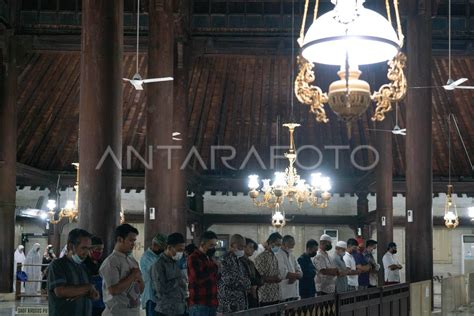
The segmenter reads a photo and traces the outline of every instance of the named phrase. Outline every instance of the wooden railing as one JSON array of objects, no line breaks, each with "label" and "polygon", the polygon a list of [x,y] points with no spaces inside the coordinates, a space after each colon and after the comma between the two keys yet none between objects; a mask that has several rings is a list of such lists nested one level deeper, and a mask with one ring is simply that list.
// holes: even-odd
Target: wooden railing
[{"label": "wooden railing", "polygon": [[334,294],[318,297],[283,303],[265,307],[251,309],[225,315],[242,316],[254,316],[273,315],[278,316],[282,315],[287,316],[304,316],[308,315],[327,316],[378,316],[382,315],[401,316],[409,316],[409,305],[410,289],[409,284],[396,285],[378,288],[374,288],[338,294]]}]

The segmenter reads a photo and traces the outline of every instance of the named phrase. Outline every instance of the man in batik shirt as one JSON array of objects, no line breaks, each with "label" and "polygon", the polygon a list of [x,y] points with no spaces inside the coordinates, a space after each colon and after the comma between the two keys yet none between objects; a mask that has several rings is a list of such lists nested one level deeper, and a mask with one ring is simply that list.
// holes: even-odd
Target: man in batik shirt
[{"label": "man in batik shirt", "polygon": [[245,238],[237,233],[230,238],[230,249],[224,256],[221,262],[220,276],[218,280],[218,300],[219,302],[218,311],[222,313],[230,313],[244,310],[248,308],[247,293],[251,286],[250,278],[240,258],[244,256]]},{"label": "man in batik shirt", "polygon": [[264,283],[258,290],[258,295],[260,306],[266,306],[279,303],[280,299],[279,283],[281,280],[279,276],[280,273],[278,265],[278,261],[275,255],[280,249],[282,242],[282,235],[276,232],[270,235],[267,241],[267,246],[264,252],[257,256],[255,260],[255,265],[257,270],[263,278]]}]

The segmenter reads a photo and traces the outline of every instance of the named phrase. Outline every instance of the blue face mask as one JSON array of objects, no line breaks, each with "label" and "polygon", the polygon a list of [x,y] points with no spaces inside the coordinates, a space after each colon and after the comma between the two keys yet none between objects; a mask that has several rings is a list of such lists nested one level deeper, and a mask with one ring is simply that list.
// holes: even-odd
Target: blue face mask
[{"label": "blue face mask", "polygon": [[79,264],[83,263],[84,259],[81,259],[77,254],[73,254],[75,255],[72,255],[72,259],[75,263]]},{"label": "blue face mask", "polygon": [[274,252],[275,254],[279,252],[280,248],[281,247],[276,246],[274,247],[272,247],[273,254]]}]

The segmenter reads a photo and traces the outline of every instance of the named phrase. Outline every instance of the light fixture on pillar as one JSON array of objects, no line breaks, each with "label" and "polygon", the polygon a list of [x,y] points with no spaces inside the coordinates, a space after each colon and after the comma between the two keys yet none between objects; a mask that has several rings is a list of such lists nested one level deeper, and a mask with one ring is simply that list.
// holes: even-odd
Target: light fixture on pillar
[{"label": "light fixture on pillar", "polygon": [[444,211],[444,215],[445,225],[448,229],[452,229],[456,228],[459,224],[459,218],[456,204],[453,197],[453,186],[451,183],[451,118],[452,114],[448,114],[448,167],[449,183],[447,187],[447,191]]},{"label": "light fixture on pillar", "polygon": [[[308,202],[312,207],[319,208],[326,208],[331,197],[330,191],[331,189],[330,179],[321,175],[321,173],[315,173],[311,175],[311,184],[306,184],[306,181],[298,175],[294,164],[297,158],[296,149],[294,141],[294,130],[301,124],[293,123],[287,123],[282,126],[289,128],[290,140],[289,151],[284,155],[288,160],[289,165],[284,172],[275,172],[275,177],[272,184],[270,179],[262,179],[262,187],[259,191],[260,184],[258,175],[250,175],[248,185],[250,190],[249,195],[253,201],[255,206],[260,207],[264,206],[277,210],[281,206],[286,198],[291,205],[294,201],[300,209],[304,202]],[[263,197],[258,199],[261,190]]]},{"label": "light fixture on pillar", "polygon": [[[398,8],[398,0],[393,0],[397,27],[397,32],[392,26],[389,0],[386,0],[387,18],[372,10],[364,8],[363,4],[366,0],[330,0],[336,7],[327,13],[317,18],[319,0],[315,0],[314,18],[311,26],[305,34],[305,24],[310,0],[306,0],[300,34],[298,41],[302,51],[298,59],[300,70],[294,84],[294,91],[299,101],[310,106],[310,111],[315,114],[318,122],[329,122],[323,105],[327,103],[336,114],[348,123],[359,117],[370,105],[371,101],[375,101],[377,105],[372,120],[381,122],[385,117],[385,113],[391,110],[391,104],[401,100],[405,96],[407,88],[406,78],[403,71],[406,61],[406,57],[400,50],[403,44],[404,37],[402,32]],[[390,82],[381,86],[378,91],[371,93],[369,83],[359,79],[361,73],[358,68],[361,65],[372,64],[388,61],[389,68],[387,76]],[[328,93],[324,93],[320,87],[312,85],[315,79],[315,74],[313,69],[314,63],[341,66],[338,75],[340,79],[330,84]]]},{"label": "light fixture on pillar", "polygon": [[78,218],[79,213],[78,208],[79,178],[79,163],[75,163],[71,164],[76,168],[76,182],[74,186],[75,192],[75,201],[67,200],[64,208],[62,208],[56,215],[56,208],[57,204],[55,200],[48,200],[47,206],[49,210],[49,220],[51,224],[57,224],[64,218],[68,218],[69,222],[76,222]]}]

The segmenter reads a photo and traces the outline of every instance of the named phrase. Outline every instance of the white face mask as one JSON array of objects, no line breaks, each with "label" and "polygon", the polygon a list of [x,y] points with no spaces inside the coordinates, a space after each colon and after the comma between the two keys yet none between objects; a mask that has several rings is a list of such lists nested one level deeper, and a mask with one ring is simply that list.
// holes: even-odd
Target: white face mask
[{"label": "white face mask", "polygon": [[75,255],[72,255],[72,259],[75,263],[80,264],[85,260],[83,259],[81,259],[77,254],[73,254]]},{"label": "white face mask", "polygon": [[244,255],[244,250],[236,250],[234,253],[238,258],[243,257]]},{"label": "white face mask", "polygon": [[177,252],[175,256],[173,256],[173,260],[178,261],[182,258],[183,254],[183,252]]}]

